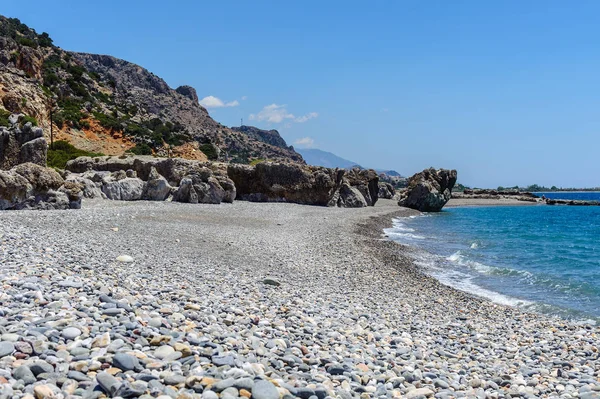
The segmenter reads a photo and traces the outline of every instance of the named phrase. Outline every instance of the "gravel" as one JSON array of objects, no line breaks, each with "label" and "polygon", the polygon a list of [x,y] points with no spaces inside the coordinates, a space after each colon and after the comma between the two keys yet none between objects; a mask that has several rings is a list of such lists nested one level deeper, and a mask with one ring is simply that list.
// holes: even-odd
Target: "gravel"
[{"label": "gravel", "polygon": [[391,201],[380,201],[375,208],[345,209],[239,202],[221,205],[198,205],[169,203],[89,201],[78,211],[18,211],[0,213],[0,398],[134,397],[149,398],[263,398],[418,398],[599,397],[598,328],[534,314],[496,304],[450,288],[423,274],[409,259],[410,248],[383,239],[382,232],[394,216],[409,215],[411,211],[401,210]]}]

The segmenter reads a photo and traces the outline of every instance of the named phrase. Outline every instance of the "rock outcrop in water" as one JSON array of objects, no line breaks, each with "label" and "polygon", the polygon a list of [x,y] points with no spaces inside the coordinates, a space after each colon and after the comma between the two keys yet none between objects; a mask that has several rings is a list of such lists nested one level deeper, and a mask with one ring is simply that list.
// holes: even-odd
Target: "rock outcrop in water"
[{"label": "rock outcrop in water", "polygon": [[457,171],[444,169],[435,170],[434,168],[430,168],[416,174],[409,179],[408,187],[402,193],[398,205],[418,210],[422,212],[439,212],[443,207],[451,198],[451,192],[457,180]]},{"label": "rock outcrop in water", "polygon": [[227,177],[223,168],[217,163],[206,163],[176,158],[156,158],[148,156],[120,157],[80,157],[67,163],[66,170],[70,173],[66,179],[84,184],[84,197],[93,198],[101,197],[116,200],[134,201],[139,200],[151,200],[162,201],[170,198],[174,201],[192,203],[208,203],[217,204],[223,202],[233,202],[236,196],[236,189],[234,183]]},{"label": "rock outcrop in water", "polygon": [[265,162],[253,166],[234,164],[230,164],[227,169],[228,176],[235,184],[239,199],[257,202],[288,202],[311,205],[347,207],[356,207],[373,206],[378,198],[378,176],[373,170],[356,170],[346,171],[342,169],[331,169],[320,167],[292,164],[284,164]]}]

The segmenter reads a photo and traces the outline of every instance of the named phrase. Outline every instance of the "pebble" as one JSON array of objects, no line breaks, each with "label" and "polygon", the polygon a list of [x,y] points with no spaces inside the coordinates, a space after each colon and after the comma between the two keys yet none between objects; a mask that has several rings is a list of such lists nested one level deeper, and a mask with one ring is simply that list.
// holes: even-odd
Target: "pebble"
[{"label": "pebble", "polygon": [[269,381],[260,380],[256,382],[252,388],[252,399],[279,399],[279,392],[275,386]]},{"label": "pebble", "polygon": [[73,327],[68,327],[62,331],[62,335],[65,339],[70,340],[72,340],[76,338],[81,335],[82,331],[77,328]]},{"label": "pebble", "polygon": [[14,343],[10,342],[0,342],[0,358],[7,356],[13,353],[15,349]]},{"label": "pebble", "polygon": [[[5,212],[0,227],[0,399],[138,397],[144,399],[221,399],[432,398],[595,398],[600,394],[598,348],[599,328],[529,313],[484,301],[439,284],[406,260],[403,248],[381,239],[381,230],[369,232],[373,223],[390,224],[390,218],[380,222],[367,216],[380,213],[379,206],[349,210],[281,204],[259,204],[242,201],[227,205],[99,202],[74,212]],[[123,226],[117,235],[101,234],[116,225]],[[113,261],[124,252],[136,262]],[[276,220],[281,224],[275,232],[273,225],[260,220]],[[175,248],[173,237],[185,237]]]}]

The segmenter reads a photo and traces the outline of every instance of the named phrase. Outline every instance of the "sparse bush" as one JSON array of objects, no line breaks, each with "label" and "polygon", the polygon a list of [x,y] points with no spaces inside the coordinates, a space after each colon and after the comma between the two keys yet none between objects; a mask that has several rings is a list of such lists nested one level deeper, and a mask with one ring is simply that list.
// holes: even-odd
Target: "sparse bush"
[{"label": "sparse bush", "polygon": [[62,169],[64,169],[68,161],[81,156],[89,156],[91,157],[102,156],[105,154],[98,153],[94,153],[79,149],[78,149],[66,141],[56,141],[51,148],[48,149],[47,162],[47,166]]},{"label": "sparse bush", "polygon": [[17,39],[17,43],[18,43],[21,45],[29,47],[36,48],[38,47],[38,45],[36,41],[27,37],[20,37]]},{"label": "sparse bush", "polygon": [[218,155],[214,145],[210,144],[203,144],[199,146],[199,149],[206,155],[209,160],[216,160],[218,157]]},{"label": "sparse bush", "polygon": [[10,124],[8,118],[11,114],[9,111],[1,110],[0,108],[0,126],[9,126]]},{"label": "sparse bush", "polygon": [[36,118],[26,115],[24,115],[22,120],[20,124],[24,125],[29,122],[34,126],[38,126],[38,122]]},{"label": "sparse bush", "polygon": [[109,115],[99,112],[94,112],[93,114],[95,118],[99,121],[100,125],[108,129],[119,131],[121,131],[122,130],[121,121],[117,118],[115,116]]},{"label": "sparse bush", "polygon": [[132,153],[136,155],[152,155],[152,150],[150,146],[145,143],[141,143],[136,145],[136,146],[129,150]]}]

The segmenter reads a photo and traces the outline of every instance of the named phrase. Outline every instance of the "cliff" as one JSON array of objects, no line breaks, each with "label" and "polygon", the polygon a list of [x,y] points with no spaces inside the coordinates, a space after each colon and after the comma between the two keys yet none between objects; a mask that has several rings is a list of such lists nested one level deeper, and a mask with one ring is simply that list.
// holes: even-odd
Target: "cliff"
[{"label": "cliff", "polygon": [[34,119],[48,137],[50,130],[50,110],[54,109],[53,117],[56,139],[63,139],[84,150],[118,156],[127,150],[137,154],[176,155],[190,159],[202,160],[213,159],[247,163],[255,159],[264,159],[304,163],[302,157],[277,134],[261,134],[257,128],[231,129],[215,121],[199,103],[196,90],[188,85],[173,89],[162,79],[140,66],[111,56],[71,52],[56,47],[47,33],[39,34],[16,19],[0,16],[0,126],[2,113],[23,113]]}]

